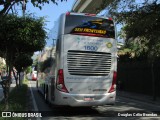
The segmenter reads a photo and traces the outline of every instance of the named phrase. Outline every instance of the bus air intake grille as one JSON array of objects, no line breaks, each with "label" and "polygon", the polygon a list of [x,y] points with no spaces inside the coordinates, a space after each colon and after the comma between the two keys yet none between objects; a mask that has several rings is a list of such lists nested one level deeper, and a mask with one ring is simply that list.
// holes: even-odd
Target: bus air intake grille
[{"label": "bus air intake grille", "polygon": [[67,54],[67,60],[68,70],[71,75],[75,75],[92,76],[105,76],[109,75],[111,68],[111,53],[98,52],[84,51],[77,51],[69,50]]}]

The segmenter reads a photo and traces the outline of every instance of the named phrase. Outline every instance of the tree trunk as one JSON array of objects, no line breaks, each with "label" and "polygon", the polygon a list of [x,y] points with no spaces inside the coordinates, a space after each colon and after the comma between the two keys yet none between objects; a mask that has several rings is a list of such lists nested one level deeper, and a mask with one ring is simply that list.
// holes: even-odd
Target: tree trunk
[{"label": "tree trunk", "polygon": [[155,82],[156,84],[155,80],[154,67],[154,62],[153,60],[151,64],[151,68],[152,82],[152,92],[154,102],[156,99],[156,87]]},{"label": "tree trunk", "polygon": [[10,88],[11,80],[11,72],[13,68],[12,61],[13,57],[12,59],[12,52],[8,52],[6,61],[8,61],[7,64],[8,62],[7,67],[7,73],[8,73],[5,82],[4,80],[3,89],[4,96],[5,106],[5,110],[6,112],[9,108],[9,104],[8,101]]},{"label": "tree trunk", "polygon": [[15,71],[12,69],[14,77],[16,81],[16,87],[18,87],[18,81],[17,83],[18,79],[18,76],[16,76]]},{"label": "tree trunk", "polygon": [[19,80],[19,86],[23,85],[20,83],[22,83],[21,78],[20,72],[18,72]]},{"label": "tree trunk", "polygon": [[9,68],[7,63],[6,69],[7,67],[6,72],[8,76],[9,74]]},{"label": "tree trunk", "polygon": [[6,112],[9,108],[8,100],[9,94],[9,89],[10,85],[9,80],[6,80],[5,87],[3,89],[4,96],[5,106],[5,110]]},{"label": "tree trunk", "polygon": [[3,86],[4,99],[5,103],[5,110],[6,112],[9,108],[9,104],[8,101],[10,88],[11,80],[11,65],[9,62],[9,72],[8,70],[9,74],[8,76],[7,76]]},{"label": "tree trunk", "polygon": [[17,83],[19,87],[19,75],[17,71]]}]

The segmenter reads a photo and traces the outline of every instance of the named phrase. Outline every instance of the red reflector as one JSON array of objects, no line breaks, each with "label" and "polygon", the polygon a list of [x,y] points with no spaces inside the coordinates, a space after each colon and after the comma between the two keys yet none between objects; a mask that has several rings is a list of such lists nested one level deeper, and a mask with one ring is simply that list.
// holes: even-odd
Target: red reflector
[{"label": "red reflector", "polygon": [[116,84],[117,76],[117,72],[115,70],[113,74],[113,79],[111,87],[109,91],[109,93],[114,92],[116,89]]},{"label": "red reflector", "polygon": [[66,16],[71,14],[69,13],[71,12],[68,12],[67,11]]},{"label": "red reflector", "polygon": [[84,15],[89,16],[96,16],[96,14],[91,14],[87,13]]},{"label": "red reflector", "polygon": [[112,18],[108,18],[108,20],[114,20]]}]

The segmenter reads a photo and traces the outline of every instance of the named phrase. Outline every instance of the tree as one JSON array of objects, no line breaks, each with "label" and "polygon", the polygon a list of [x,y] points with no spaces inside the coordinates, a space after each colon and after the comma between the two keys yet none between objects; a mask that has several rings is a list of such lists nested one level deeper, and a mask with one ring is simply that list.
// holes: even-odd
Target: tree
[{"label": "tree", "polygon": [[141,1],[141,3],[137,1],[133,0],[128,1],[124,0],[114,0],[109,6],[107,9],[109,10],[111,15],[112,14],[118,23],[120,22],[124,24],[125,24],[124,29],[124,30],[126,37],[126,44],[129,44],[138,56],[141,56],[146,55],[151,65],[152,80],[153,90],[153,97],[154,101],[156,99],[155,88],[155,84],[156,84],[153,70],[154,68],[154,63],[156,58],[160,56],[160,36],[159,38],[160,30],[160,16],[159,18],[160,10],[160,4],[158,0],[151,0],[153,1],[145,0]]},{"label": "tree", "polygon": [[[20,79],[20,72],[25,70],[28,66],[31,66],[33,62],[32,58],[31,58],[33,54],[29,54],[23,53],[25,54],[19,54],[15,59],[13,64],[17,71],[17,76],[19,79],[19,81],[18,79],[20,86],[22,82]],[[18,86],[17,78],[16,79],[16,85]]]},{"label": "tree", "polygon": [[27,74],[32,72],[32,67],[30,66],[28,66],[25,71],[26,73]]},{"label": "tree", "polygon": [[1,50],[0,48],[1,53],[3,53],[3,57],[5,54],[6,63],[7,61],[7,66],[9,66],[9,78],[6,83],[6,91],[7,91],[5,96],[7,96],[5,99],[6,105],[6,109],[8,109],[8,95],[10,86],[11,76],[11,71],[13,70],[13,66],[17,57],[25,53],[28,54],[34,54],[32,53],[38,51],[42,50],[45,45],[46,41],[45,42],[46,36],[46,32],[44,29],[44,19],[42,18],[33,18],[29,16],[24,17],[26,18],[19,17],[15,15],[7,15],[6,17],[0,18],[0,42],[1,42],[0,46]]},{"label": "tree", "polygon": [[[159,18],[160,10],[160,4],[153,3],[153,4],[143,7],[139,10],[131,13],[135,15],[131,18],[131,17],[128,18],[126,28],[125,26],[125,31],[127,36],[127,40],[128,40],[132,37],[133,38],[139,38],[139,40],[137,42],[138,48],[134,51],[139,52],[139,56],[146,54],[150,63],[151,63],[152,82],[153,90],[153,98],[155,101],[156,97],[156,90],[155,86],[156,82],[154,72],[154,67],[155,59],[160,56],[160,36],[159,38],[160,30],[160,16]],[[135,39],[134,41],[136,42]]]},{"label": "tree", "polygon": [[48,58],[44,61],[39,63],[39,67],[38,65],[40,71],[42,72],[46,72],[44,71],[51,68],[49,67],[53,66],[51,65],[55,63],[55,59],[51,57]]},{"label": "tree", "polygon": [[[0,11],[0,17],[3,16],[7,15],[8,13],[12,8],[15,4],[23,4],[23,2],[27,3],[29,1],[27,0],[0,0],[0,4],[2,8]],[[42,6],[47,3],[48,4],[52,2],[52,3],[57,5],[58,4],[57,1],[59,0],[31,0],[31,4],[32,3],[34,7],[38,7],[38,8],[42,9]],[[61,0],[61,2],[63,1],[67,1],[65,0]],[[24,8],[25,10],[25,7]]]},{"label": "tree", "polygon": [[1,61],[1,57],[0,59],[0,72],[5,69],[5,64]]}]

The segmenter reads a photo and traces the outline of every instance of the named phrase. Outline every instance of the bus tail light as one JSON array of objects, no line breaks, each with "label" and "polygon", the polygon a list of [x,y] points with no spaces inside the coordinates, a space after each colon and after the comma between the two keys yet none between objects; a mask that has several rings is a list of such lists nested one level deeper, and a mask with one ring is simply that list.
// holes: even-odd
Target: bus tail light
[{"label": "bus tail light", "polygon": [[116,89],[116,84],[117,76],[117,72],[115,70],[113,74],[113,79],[111,87],[109,91],[109,93],[114,92]]},{"label": "bus tail light", "polygon": [[58,72],[58,76],[56,85],[57,89],[63,92],[69,93],[68,92],[68,91],[66,87],[65,88],[64,78],[63,69],[60,69]]},{"label": "bus tail light", "polygon": [[110,17],[110,18],[107,19],[113,21],[111,20],[114,20]]}]

